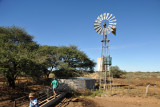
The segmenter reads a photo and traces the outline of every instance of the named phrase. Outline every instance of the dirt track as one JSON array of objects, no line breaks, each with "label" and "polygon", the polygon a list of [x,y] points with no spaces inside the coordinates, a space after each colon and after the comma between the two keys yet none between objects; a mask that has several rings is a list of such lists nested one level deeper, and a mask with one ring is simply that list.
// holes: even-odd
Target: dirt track
[{"label": "dirt track", "polygon": [[148,98],[131,97],[130,97],[97,97],[93,98],[82,98],[84,99],[79,102],[75,102],[73,101],[69,103],[66,107],[160,107],[160,99]]},{"label": "dirt track", "polygon": [[105,98],[107,97],[102,98],[104,97],[100,97],[98,98],[92,98],[93,101],[96,102],[96,107],[160,107],[160,100],[152,98],[139,98],[137,97],[138,98],[134,97],[136,98],[132,97],[133,98],[129,97],[113,97]]}]

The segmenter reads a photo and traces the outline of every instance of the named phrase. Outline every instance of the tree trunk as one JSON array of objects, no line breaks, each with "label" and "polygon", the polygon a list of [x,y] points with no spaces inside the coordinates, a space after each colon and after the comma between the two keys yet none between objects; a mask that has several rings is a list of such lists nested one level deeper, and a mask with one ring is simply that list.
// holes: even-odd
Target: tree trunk
[{"label": "tree trunk", "polygon": [[9,84],[9,88],[10,87],[13,89],[15,89],[15,79],[11,78],[7,78]]},{"label": "tree trunk", "polygon": [[47,77],[48,78],[49,78],[49,74],[50,74],[52,70],[48,72]]}]

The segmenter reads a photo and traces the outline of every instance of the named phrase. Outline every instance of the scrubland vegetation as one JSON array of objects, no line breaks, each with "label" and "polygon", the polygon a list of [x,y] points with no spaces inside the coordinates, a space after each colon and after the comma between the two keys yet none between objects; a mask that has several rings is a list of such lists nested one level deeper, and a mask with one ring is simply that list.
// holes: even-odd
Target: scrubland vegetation
[{"label": "scrubland vegetation", "polygon": [[[95,84],[98,85],[100,72],[94,72],[95,62],[90,59],[84,52],[79,50],[75,45],[67,46],[42,46],[33,41],[33,36],[29,35],[24,29],[17,27],[12,27],[0,27],[0,92],[1,90],[0,97],[0,102],[8,103],[16,98],[20,97],[24,95],[28,95],[29,92],[34,91],[39,91],[50,85],[51,78],[49,78],[50,73],[54,77],[87,77],[96,79],[97,83]],[[100,89],[96,88],[92,90],[84,90],[76,91],[72,94],[77,97],[93,97],[100,96],[98,97],[104,96],[111,97],[118,96],[123,97],[121,96],[134,97],[142,97],[144,98],[149,97],[153,97],[160,100],[160,72],[127,72],[122,70],[117,66],[111,66],[110,69],[110,77],[107,72],[107,82],[106,91],[102,88]]]}]

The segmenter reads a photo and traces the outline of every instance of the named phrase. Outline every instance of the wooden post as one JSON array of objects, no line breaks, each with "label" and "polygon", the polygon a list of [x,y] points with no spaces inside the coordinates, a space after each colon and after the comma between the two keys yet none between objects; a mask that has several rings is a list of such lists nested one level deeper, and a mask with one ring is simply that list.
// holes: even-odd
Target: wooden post
[{"label": "wooden post", "polygon": [[147,85],[146,90],[145,97],[146,97],[148,93],[148,89],[150,85],[151,84]]},{"label": "wooden post", "polygon": [[154,95],[156,95],[156,85],[154,85]]},{"label": "wooden post", "polygon": [[130,97],[130,86],[128,86],[128,94]]},{"label": "wooden post", "polygon": [[14,101],[14,103],[13,107],[16,107],[16,101]]},{"label": "wooden post", "polygon": [[118,86],[118,94],[120,94],[120,86]]}]

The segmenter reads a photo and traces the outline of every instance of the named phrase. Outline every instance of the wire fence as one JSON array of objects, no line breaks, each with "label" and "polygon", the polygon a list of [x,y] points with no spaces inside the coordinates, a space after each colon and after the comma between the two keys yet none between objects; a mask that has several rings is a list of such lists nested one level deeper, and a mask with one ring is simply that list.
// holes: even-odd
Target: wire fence
[{"label": "wire fence", "polygon": [[122,96],[137,97],[154,97],[160,99],[160,87],[154,86],[155,85],[151,86],[153,85],[148,85],[145,87],[141,86],[137,86],[123,85],[112,85],[112,87],[108,86],[106,91],[108,96]]}]

